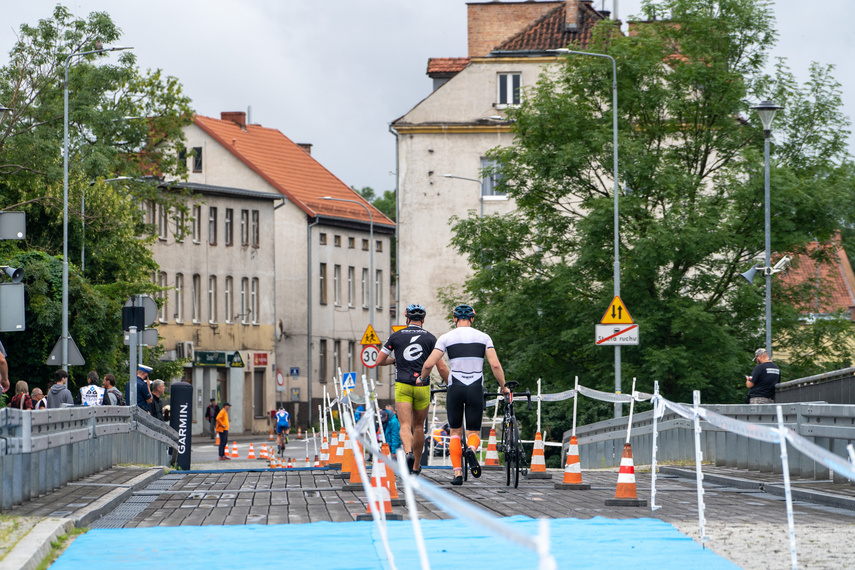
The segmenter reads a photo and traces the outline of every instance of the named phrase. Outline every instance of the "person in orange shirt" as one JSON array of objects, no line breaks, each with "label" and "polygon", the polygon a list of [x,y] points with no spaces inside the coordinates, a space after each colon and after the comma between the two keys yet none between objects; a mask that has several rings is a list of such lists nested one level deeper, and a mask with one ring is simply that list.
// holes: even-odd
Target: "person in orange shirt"
[{"label": "person in orange shirt", "polygon": [[219,433],[220,443],[218,450],[220,460],[230,460],[230,457],[226,456],[225,451],[227,446],[229,425],[228,413],[230,409],[230,403],[224,403],[223,407],[218,414],[216,418],[216,431]]}]

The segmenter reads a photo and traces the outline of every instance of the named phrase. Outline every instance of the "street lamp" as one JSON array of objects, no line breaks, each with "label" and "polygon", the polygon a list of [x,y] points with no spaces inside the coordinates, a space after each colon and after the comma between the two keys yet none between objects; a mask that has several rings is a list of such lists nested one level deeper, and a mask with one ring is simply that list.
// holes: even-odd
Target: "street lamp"
[{"label": "street lamp", "polygon": [[[81,198],[81,221],[82,225],[81,248],[81,275],[85,270],[85,190],[84,188]],[[103,183],[126,180],[132,180],[132,177],[124,176],[114,178],[104,179]],[[90,187],[94,185],[98,181],[94,181],[89,184]]]},{"label": "street lamp", "polygon": [[[619,189],[618,166],[618,113],[616,70],[616,62],[613,57],[605,54],[569,50],[565,48],[561,48],[549,51],[562,54],[592,56],[611,60],[613,75],[612,89],[613,99],[613,146],[614,154],[613,163],[614,197],[614,294],[615,298],[620,296],[620,271],[619,248]],[[620,345],[615,345],[615,393],[621,393],[621,350]],[[622,403],[615,403],[615,409],[614,416],[617,418],[622,416]]]},{"label": "street lamp", "polygon": [[480,193],[480,217],[483,218],[484,208],[483,185],[483,180],[459,176],[451,174],[446,174],[442,176],[446,178],[465,180],[478,183],[481,188]]},{"label": "street lamp", "polygon": [[97,45],[97,49],[83,52],[75,52],[67,56],[64,67],[64,134],[63,197],[63,254],[62,277],[62,334],[61,338],[62,350],[62,361],[61,365],[63,370],[68,370],[68,320],[69,314],[68,257],[68,170],[69,150],[68,127],[69,103],[68,78],[68,70],[73,57],[80,57],[93,54],[131,49],[130,47],[101,47],[100,41]]},{"label": "street lamp", "polygon": [[[374,239],[374,227],[373,216],[370,209],[364,203],[359,201],[326,196],[321,199],[327,200],[352,203],[360,206],[365,209],[369,217],[370,225],[370,239],[369,243],[370,263],[369,286],[369,298],[370,308],[369,319],[370,325],[374,328],[374,314],[375,309],[374,296],[374,288],[377,284],[372,284],[372,280],[376,280],[374,269],[374,252],[375,248]],[[373,368],[370,376],[373,376]]]},{"label": "street lamp", "polygon": [[766,350],[770,360],[772,357],[772,337],[771,328],[772,320],[771,297],[771,277],[773,270],[771,263],[770,199],[770,150],[771,124],[777,111],[783,108],[766,99],[751,109],[756,111],[761,121],[764,132],[765,180],[764,198],[765,206],[765,262],[764,273],[766,281],[765,288],[766,322]]}]

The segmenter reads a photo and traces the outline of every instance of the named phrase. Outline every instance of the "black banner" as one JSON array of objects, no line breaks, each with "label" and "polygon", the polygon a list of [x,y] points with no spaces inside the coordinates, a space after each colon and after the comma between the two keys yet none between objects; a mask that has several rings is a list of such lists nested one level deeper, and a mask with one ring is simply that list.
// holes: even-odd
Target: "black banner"
[{"label": "black banner", "polygon": [[170,426],[179,433],[179,449],[174,456],[173,465],[182,470],[190,470],[191,462],[191,437],[193,394],[192,384],[185,382],[176,382],[170,385]]}]

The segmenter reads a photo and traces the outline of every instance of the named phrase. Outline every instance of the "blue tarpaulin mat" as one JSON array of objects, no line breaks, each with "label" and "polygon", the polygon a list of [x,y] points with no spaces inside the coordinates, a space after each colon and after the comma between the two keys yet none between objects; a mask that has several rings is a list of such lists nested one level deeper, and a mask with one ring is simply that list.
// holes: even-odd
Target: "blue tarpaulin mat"
[{"label": "blue tarpaulin mat", "polygon": [[[390,567],[377,529],[373,522],[332,523],[320,522],[311,524],[155,527],[120,529],[94,529],[76,539],[51,568],[57,570],[115,568],[144,570],[178,568],[183,570],[220,568],[283,567],[298,569],[373,569]],[[669,524],[657,519],[616,520],[598,517],[591,519],[550,519],[551,551],[560,568],[673,568],[736,569],[736,565],[701,546]],[[421,520],[431,568],[436,570],[466,567],[486,567],[492,570],[504,569],[537,568],[537,557],[534,552],[459,520]],[[405,570],[416,570],[421,567],[410,521],[389,521],[388,526],[390,544],[396,567]],[[502,519],[517,530],[530,535],[537,535],[539,521],[523,516]]]}]

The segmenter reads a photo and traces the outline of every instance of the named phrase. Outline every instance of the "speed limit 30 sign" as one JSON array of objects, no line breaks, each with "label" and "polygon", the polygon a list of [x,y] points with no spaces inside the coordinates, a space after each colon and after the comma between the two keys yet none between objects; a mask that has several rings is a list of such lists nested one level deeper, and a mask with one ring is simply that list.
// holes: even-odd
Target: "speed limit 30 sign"
[{"label": "speed limit 30 sign", "polygon": [[362,348],[361,354],[361,360],[364,365],[369,368],[373,368],[377,366],[377,360],[379,356],[379,350],[377,346],[373,345],[367,345]]}]

